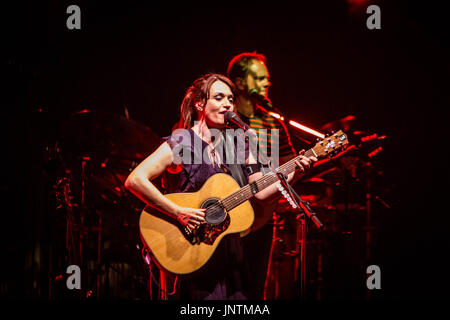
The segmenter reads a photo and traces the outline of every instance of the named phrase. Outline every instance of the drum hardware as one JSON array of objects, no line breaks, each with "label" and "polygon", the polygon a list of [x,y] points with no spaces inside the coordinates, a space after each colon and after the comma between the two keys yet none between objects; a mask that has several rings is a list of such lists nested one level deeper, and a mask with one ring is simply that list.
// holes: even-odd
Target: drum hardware
[{"label": "drum hardware", "polygon": [[[384,207],[388,208],[373,193],[374,158],[379,156],[378,152],[375,156],[373,150],[379,150],[380,144],[385,140],[386,136],[364,131],[349,130],[355,123],[356,118],[351,115],[323,126],[320,130],[335,130],[342,127],[353,135],[349,140],[357,142],[331,160],[329,159],[317,162],[303,178],[294,185],[295,190],[317,211],[324,224],[324,229],[319,232],[307,229],[302,216],[293,216],[294,210],[284,198],[280,200],[273,219],[273,235],[271,252],[265,288],[265,298],[278,299],[283,296],[283,291],[291,290],[290,286],[285,288],[281,277],[288,277],[297,284],[298,296],[320,300],[327,297],[324,284],[335,274],[330,274],[334,261],[328,250],[337,248],[346,250],[356,236],[356,230],[364,230],[365,261],[370,262],[372,251],[374,228],[372,224],[373,216],[372,204],[374,200],[379,201]],[[294,267],[290,266],[294,260]],[[354,229],[356,224],[358,229]]]},{"label": "drum hardware", "polygon": [[[87,110],[83,110],[70,115],[62,122],[59,137],[54,145],[48,148],[47,152],[53,163],[58,159],[58,167],[63,171],[56,180],[55,188],[57,201],[56,210],[66,210],[65,253],[64,264],[78,264],[84,274],[80,299],[100,299],[102,295],[113,293],[105,287],[120,286],[110,281],[118,281],[117,277],[108,279],[109,270],[122,270],[113,264],[140,262],[134,256],[136,250],[120,250],[132,244],[133,248],[139,241],[136,213],[142,210],[141,203],[129,194],[123,186],[126,178],[137,165],[160,144],[160,138],[148,128],[137,122],[112,113]],[[130,266],[117,275],[123,278],[135,268]],[[71,190],[70,197],[64,198],[64,190]],[[52,286],[55,281],[52,275],[49,280]],[[142,286],[141,281],[135,285]],[[50,266],[52,270],[58,268]]]}]

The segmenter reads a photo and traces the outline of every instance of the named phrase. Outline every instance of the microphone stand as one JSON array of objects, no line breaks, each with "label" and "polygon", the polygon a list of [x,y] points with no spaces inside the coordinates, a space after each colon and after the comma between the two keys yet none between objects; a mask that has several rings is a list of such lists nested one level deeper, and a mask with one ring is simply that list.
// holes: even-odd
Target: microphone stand
[{"label": "microphone stand", "polygon": [[319,219],[318,219],[316,214],[312,209],[310,206],[309,202],[305,201],[301,198],[287,181],[286,177],[281,173],[280,172],[276,172],[277,175],[280,181],[283,186],[289,193],[295,205],[299,208],[299,212],[302,214],[306,214],[306,215],[314,224],[318,229],[322,229],[323,225]]},{"label": "microphone stand", "polygon": [[295,280],[298,280],[299,266],[300,268],[300,298],[306,299],[306,253],[305,255],[306,229],[305,220],[302,218],[306,215],[314,224],[319,230],[324,226],[317,217],[316,213],[311,208],[308,202],[303,200],[296,192],[291,185],[287,181],[287,177],[283,174],[277,171],[277,175],[281,184],[289,194],[294,205],[293,208],[298,208],[299,214],[297,216],[297,220],[300,225],[298,227],[296,239],[296,256],[294,276]]},{"label": "microphone stand", "polygon": [[[284,188],[290,193],[290,197],[293,199],[294,203],[302,214],[306,214],[310,220],[312,220],[316,227],[320,229],[324,226],[317,217],[315,212],[311,208],[308,202],[301,199],[301,198],[289,184],[286,177],[281,173],[276,171],[271,164],[271,162],[264,153],[257,156],[266,163],[267,163],[270,170],[275,174],[276,174]],[[256,135],[252,137],[256,139]],[[243,128],[247,131],[248,129]]]},{"label": "microphone stand", "polygon": [[[301,218],[306,215],[310,219],[319,230],[324,226],[317,217],[316,213],[311,208],[309,203],[301,198],[296,192],[292,186],[288,183],[287,178],[283,173],[277,171],[271,164],[270,160],[267,159],[266,155],[262,154],[262,160],[267,163],[271,171],[276,174],[281,184],[289,195],[292,201],[294,209],[298,209],[299,214],[297,215],[297,219],[300,223],[301,227],[300,233],[297,229],[296,246],[296,258],[294,276],[296,281],[298,278],[299,265],[300,267],[300,298],[306,298],[306,264],[305,260],[306,256],[305,252],[306,230],[305,220]],[[300,258],[300,264],[298,261]]]},{"label": "microphone stand", "polygon": [[[295,279],[297,279],[299,269],[298,256],[300,260],[300,298],[306,298],[305,292],[306,286],[306,271],[305,256],[306,226],[303,217],[306,215],[311,222],[319,229],[323,229],[323,225],[311,207],[309,203],[301,198],[287,181],[287,177],[282,173],[276,171],[272,166],[265,155],[263,155],[263,160],[268,163],[271,171],[276,174],[281,184],[289,195],[292,201],[294,209],[298,209],[299,214],[297,218],[300,224],[301,230],[297,230],[296,245],[297,259],[296,257]],[[276,112],[286,119],[279,109],[273,106],[270,100],[259,95],[251,94],[257,101],[262,109],[267,108],[266,113],[270,110]],[[301,243],[300,247],[297,246]]]},{"label": "microphone stand", "polygon": [[[277,175],[284,188],[289,192],[291,197],[295,204],[299,209],[300,213],[305,213],[309,219],[313,221],[314,225],[319,229],[323,227],[323,225],[317,217],[315,212],[311,208],[308,202],[302,200],[301,198],[289,184],[286,178],[283,174],[278,172],[270,165],[269,166],[270,170]],[[273,106],[269,99],[255,94],[251,92],[251,96],[255,98],[261,104],[265,107],[269,107],[269,109],[280,112],[276,107]],[[270,160],[268,159],[266,155],[262,154],[263,155],[259,155],[265,163],[270,164]],[[282,115],[281,111],[279,115]],[[269,110],[265,110],[266,112]]]}]

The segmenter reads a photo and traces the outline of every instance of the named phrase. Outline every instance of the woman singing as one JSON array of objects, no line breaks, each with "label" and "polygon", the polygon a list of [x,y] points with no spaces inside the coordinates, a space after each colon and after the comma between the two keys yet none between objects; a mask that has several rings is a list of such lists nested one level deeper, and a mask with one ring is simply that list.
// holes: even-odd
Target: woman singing
[{"label": "woman singing", "polygon": [[[181,117],[177,126],[185,131],[184,137],[189,137],[181,141],[173,136],[166,137],[158,149],[138,165],[128,177],[124,186],[148,205],[174,218],[192,231],[205,222],[205,209],[180,207],[165,197],[151,181],[165,172],[167,179],[167,191],[174,193],[197,192],[211,176],[217,173],[226,173],[231,175],[231,170],[221,152],[217,152],[218,141],[212,131],[225,129],[225,111],[234,111],[236,95],[234,84],[225,76],[218,74],[207,74],[196,80],[187,91],[181,105]],[[240,234],[232,234],[224,237],[211,258],[201,269],[180,281],[180,297],[195,300],[212,299],[216,300],[239,299],[246,299],[245,289],[247,276],[245,262],[243,255]],[[316,159],[303,156],[296,162],[298,169],[287,177],[289,182],[296,172],[302,172],[309,168]],[[256,201],[264,201],[278,192],[274,183],[273,185],[255,194]],[[246,184],[262,177],[262,172],[256,172],[248,176],[246,166],[251,159],[246,159],[246,164],[241,164]],[[179,148],[181,143],[184,153],[181,159],[174,150]],[[195,138],[202,143],[194,144]]]}]

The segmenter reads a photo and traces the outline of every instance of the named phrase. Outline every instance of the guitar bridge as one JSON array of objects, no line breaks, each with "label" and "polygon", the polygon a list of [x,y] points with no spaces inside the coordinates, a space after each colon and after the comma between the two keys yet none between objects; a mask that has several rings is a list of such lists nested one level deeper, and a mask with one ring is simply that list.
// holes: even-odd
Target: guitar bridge
[{"label": "guitar bridge", "polygon": [[192,245],[199,244],[200,242],[200,240],[198,236],[196,231],[192,231],[186,226],[185,225],[182,229],[182,232],[185,237]]}]

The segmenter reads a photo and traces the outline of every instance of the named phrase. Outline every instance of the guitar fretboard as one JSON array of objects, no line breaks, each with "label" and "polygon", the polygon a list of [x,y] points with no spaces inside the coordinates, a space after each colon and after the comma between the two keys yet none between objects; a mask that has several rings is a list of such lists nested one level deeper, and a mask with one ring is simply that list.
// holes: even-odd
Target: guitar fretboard
[{"label": "guitar fretboard", "polygon": [[[299,160],[301,156],[297,156],[279,167],[275,169],[276,172],[271,172],[264,175],[259,179],[243,187],[239,190],[224,198],[221,202],[225,209],[229,211],[251,198],[254,194],[268,187],[279,180],[278,175],[275,173],[278,172],[283,174],[286,176],[295,170],[297,165],[295,164],[295,160]],[[303,154],[307,157],[313,156],[317,156],[312,149],[310,149]]]}]

